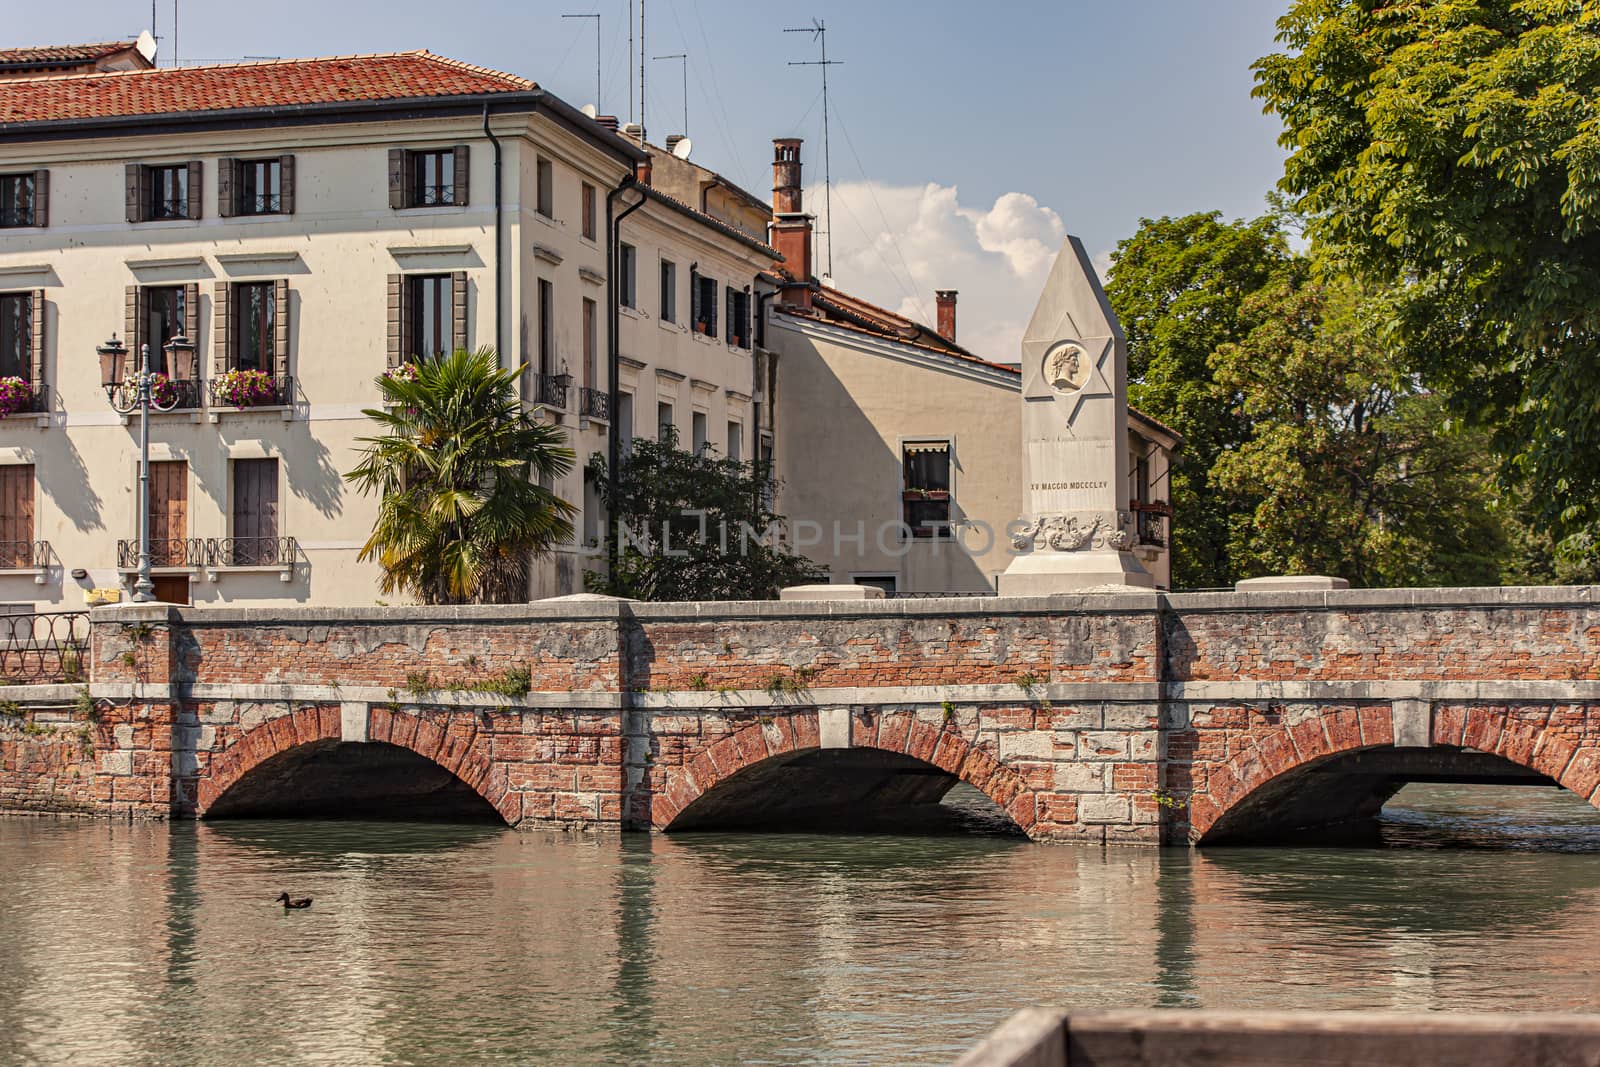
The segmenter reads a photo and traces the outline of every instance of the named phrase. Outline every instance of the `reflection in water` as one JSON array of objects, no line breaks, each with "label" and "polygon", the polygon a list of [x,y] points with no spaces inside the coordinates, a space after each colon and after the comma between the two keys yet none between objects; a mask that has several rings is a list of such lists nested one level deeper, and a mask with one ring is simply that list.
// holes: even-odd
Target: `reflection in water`
[{"label": "reflection in water", "polygon": [[[1017,1007],[1038,1003],[1093,1007],[1442,1008],[1590,1009],[1597,985],[1590,936],[1600,917],[1600,820],[1549,791],[1425,787],[1396,798],[1384,832],[1398,848],[1375,850],[1106,850],[1040,846],[995,836],[640,835],[575,838],[480,826],[280,821],[159,825],[0,819],[0,1062],[165,1062],[932,1063],[947,1062]],[[271,900],[281,889],[317,898],[310,911],[287,914]]]}]

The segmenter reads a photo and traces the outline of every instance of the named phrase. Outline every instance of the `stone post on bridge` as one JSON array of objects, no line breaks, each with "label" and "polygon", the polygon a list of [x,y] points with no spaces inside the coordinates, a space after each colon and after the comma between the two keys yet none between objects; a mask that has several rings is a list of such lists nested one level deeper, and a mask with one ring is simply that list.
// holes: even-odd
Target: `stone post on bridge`
[{"label": "stone post on bridge", "polygon": [[1021,516],[1008,530],[1017,555],[999,581],[1000,594],[1026,596],[1105,588],[1153,588],[1153,578],[1133,554],[1134,518],[1129,508],[1129,467],[1126,341],[1082,242],[1069,236],[1055,261],[1023,340],[1021,410],[1024,486]]}]

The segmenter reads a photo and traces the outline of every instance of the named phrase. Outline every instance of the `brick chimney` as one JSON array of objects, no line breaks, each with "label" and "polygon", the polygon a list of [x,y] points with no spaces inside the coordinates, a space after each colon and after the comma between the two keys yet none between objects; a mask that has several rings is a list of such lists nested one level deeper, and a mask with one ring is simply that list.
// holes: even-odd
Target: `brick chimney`
[{"label": "brick chimney", "polygon": [[636,161],[635,166],[636,170],[635,177],[637,182],[642,185],[648,186],[652,185],[652,161],[648,156],[644,159]]},{"label": "brick chimney", "polygon": [[[813,217],[805,213],[803,207],[801,150],[802,138],[776,138],[774,142],[773,185],[773,246],[784,258],[784,267],[800,282],[809,283],[813,280],[812,265]],[[780,298],[787,305],[805,308],[812,307],[810,288],[797,286],[784,290]]]},{"label": "brick chimney", "polygon": [[937,320],[937,331],[940,336],[953,343],[956,341],[956,309],[958,290],[936,290]]}]

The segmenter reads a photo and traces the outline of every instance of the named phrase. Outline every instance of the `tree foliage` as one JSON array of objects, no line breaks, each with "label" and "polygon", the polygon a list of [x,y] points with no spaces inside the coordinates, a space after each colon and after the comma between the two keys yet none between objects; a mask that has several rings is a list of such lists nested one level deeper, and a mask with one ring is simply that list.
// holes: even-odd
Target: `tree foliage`
[{"label": "tree foliage", "polygon": [[1568,555],[1593,551],[1600,501],[1600,327],[1600,6],[1579,0],[1298,0],[1278,23],[1284,51],[1256,63],[1257,95],[1284,121],[1283,145],[1291,151],[1282,185],[1308,220],[1308,230],[1321,260],[1387,292],[1382,325],[1430,384],[1448,394],[1455,409],[1494,431],[1497,447],[1510,458],[1503,481],[1537,509]]},{"label": "tree foliage", "polygon": [[378,560],[383,569],[382,591],[408,593],[427,603],[501,602],[526,600],[529,560],[572,538],[573,507],[542,485],[570,471],[575,458],[560,427],[540,423],[521,405],[516,386],[518,370],[501,370],[493,349],[463,350],[410,365],[407,372],[379,377],[385,408],[364,411],[384,432],[360,439],[363,459],[345,476],[366,493],[379,494],[378,517],[359,558]]},{"label": "tree foliage", "polygon": [[596,454],[590,466],[611,519],[607,537],[619,537],[615,566],[608,575],[590,571],[585,580],[592,591],[643,600],[669,601],[774,599],[785,586],[827,581],[827,569],[789,550],[783,542],[785,520],[770,508],[777,487],[766,464],[715,457],[708,449],[693,453],[678,448],[675,433],[660,442],[636,438],[619,463],[614,483],[610,480],[604,458]]}]

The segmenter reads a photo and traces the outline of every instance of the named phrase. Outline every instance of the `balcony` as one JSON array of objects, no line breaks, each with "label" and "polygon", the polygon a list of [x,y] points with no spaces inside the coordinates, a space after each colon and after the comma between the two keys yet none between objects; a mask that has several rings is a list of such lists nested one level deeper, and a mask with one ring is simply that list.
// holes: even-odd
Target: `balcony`
[{"label": "balcony", "polygon": [[53,548],[48,540],[30,541],[0,541],[0,574],[16,575],[32,575],[36,584],[45,584],[47,573],[53,561]]},{"label": "balcony", "polygon": [[291,568],[298,556],[298,543],[294,537],[230,537],[206,540],[206,561],[208,566],[226,568]]},{"label": "balcony", "polygon": [[0,419],[14,415],[33,415],[46,414],[50,411],[48,386],[42,383],[30,383],[18,377],[0,378]]},{"label": "balcony", "polygon": [[605,391],[585,387],[580,390],[580,416],[600,421],[609,421],[610,416],[609,399],[609,394]]},{"label": "balcony", "polygon": [[[152,568],[165,569],[196,569],[206,562],[206,542],[199,538],[174,538],[170,539],[150,539],[150,561]],[[120,539],[117,543],[117,568],[122,571],[135,571],[139,568],[140,542],[136,539]]]},{"label": "balcony", "polygon": [[288,375],[276,376],[259,371],[239,371],[235,370],[209,381],[209,399],[213,408],[230,408],[240,411],[256,408],[277,408],[291,405],[294,393],[293,377]]},{"label": "balcony", "polygon": [[1171,505],[1163,503],[1149,503],[1136,501],[1131,504],[1136,520],[1136,541],[1138,545],[1165,549],[1168,545],[1167,528],[1172,512]]},{"label": "balcony", "polygon": [[533,403],[565,412],[567,403],[567,394],[571,379],[568,375],[549,375],[534,372],[532,376]]},{"label": "balcony", "polygon": [[[169,411],[195,411],[203,407],[204,392],[201,381],[197,378],[179,380],[158,376],[152,388],[152,402],[159,407],[158,413]],[[138,388],[136,382],[130,379],[105,387],[110,403],[119,412],[130,414],[138,412]]]}]

